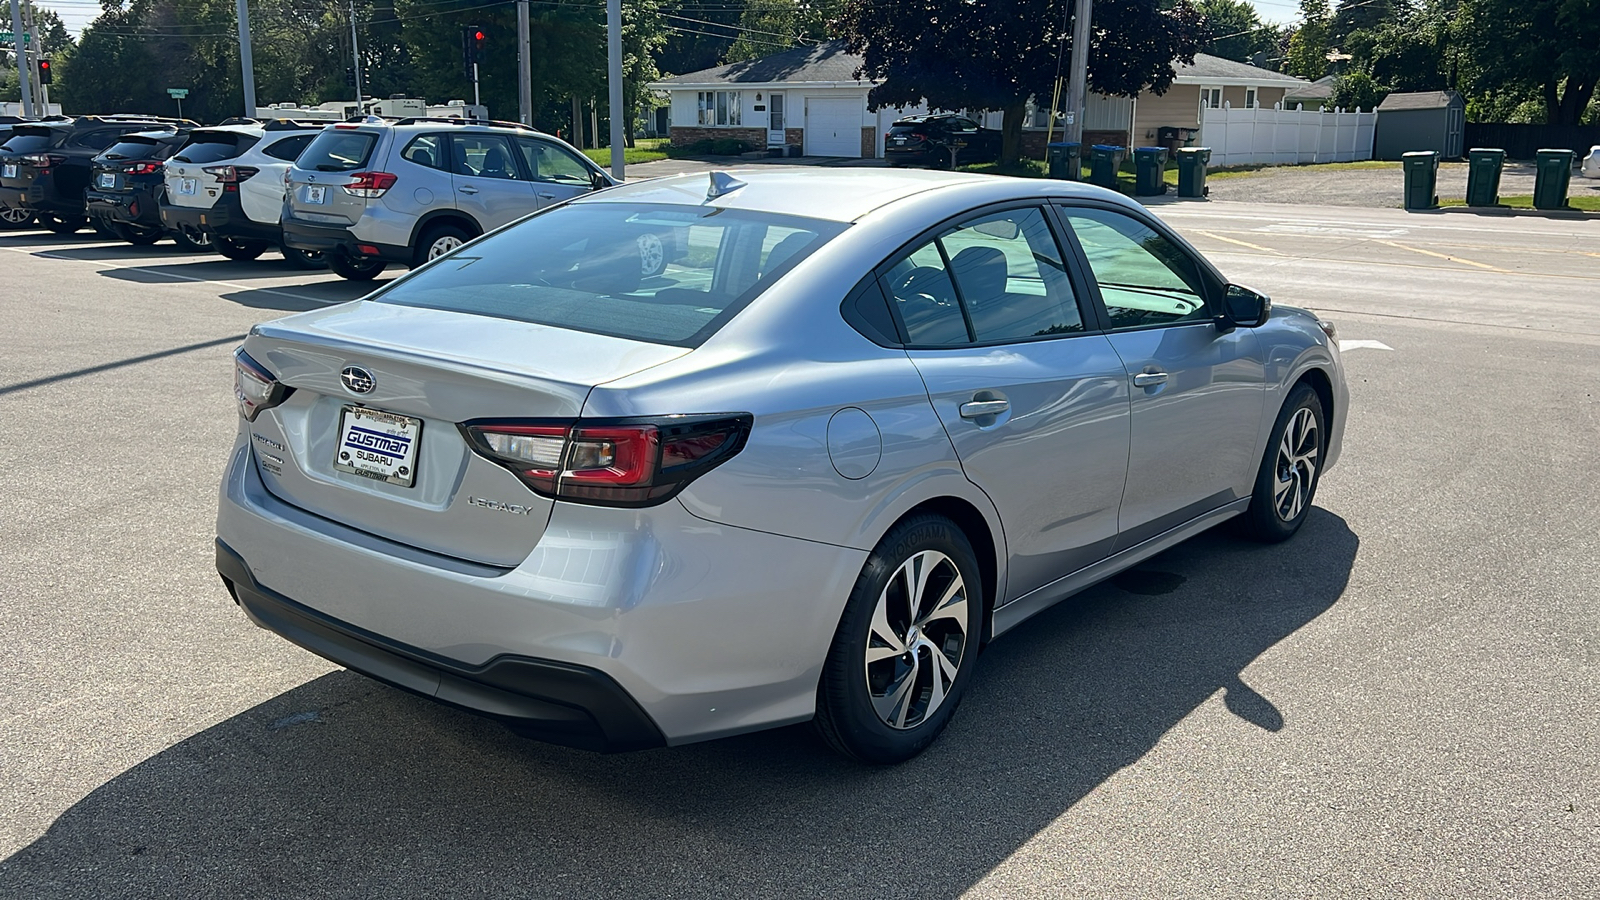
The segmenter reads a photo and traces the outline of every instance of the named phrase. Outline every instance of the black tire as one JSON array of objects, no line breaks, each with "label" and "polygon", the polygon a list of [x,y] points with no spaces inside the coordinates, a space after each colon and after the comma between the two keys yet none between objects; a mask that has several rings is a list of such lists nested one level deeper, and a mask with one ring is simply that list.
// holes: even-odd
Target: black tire
[{"label": "black tire", "polygon": [[226,258],[236,261],[249,261],[257,259],[266,251],[269,245],[266,241],[254,240],[245,240],[226,237],[217,237],[214,242],[216,251]]},{"label": "black tire", "polygon": [[370,281],[386,268],[386,264],[382,259],[375,257],[355,257],[342,253],[329,253],[329,268],[344,279],[355,281]]},{"label": "black tire", "polygon": [[280,248],[285,261],[294,268],[304,270],[311,270],[326,269],[328,265],[326,255],[319,251],[308,251],[284,246]]},{"label": "black tire", "polygon": [[[850,595],[823,668],[814,723],[821,736],[838,751],[867,763],[888,764],[906,761],[924,751],[946,727],[976,666],[982,630],[983,585],[971,544],[956,524],[941,516],[923,515],[898,523],[871,553]],[[916,558],[930,567],[924,594],[913,611],[902,570]],[[960,577],[962,588],[942,607],[938,602]],[[945,615],[928,615],[938,605]],[[875,695],[882,699],[884,712],[874,702]],[[881,602],[886,615],[876,616]],[[879,636],[888,628],[888,639]]]},{"label": "black tire", "polygon": [[136,246],[146,246],[154,244],[164,236],[163,230],[159,228],[135,225],[118,222],[110,222],[109,227],[112,235],[121,240]]},{"label": "black tire", "polygon": [[175,244],[178,248],[186,251],[200,253],[209,252],[215,249],[215,240],[209,233],[195,230],[179,229],[170,232]]},{"label": "black tire", "polygon": [[120,224],[102,216],[89,216],[89,225],[97,235],[108,238],[121,239],[116,226]]},{"label": "black tire", "polygon": [[25,228],[34,222],[35,217],[32,211],[20,208],[0,207],[0,229],[8,230]]},{"label": "black tire", "polygon": [[1326,442],[1325,414],[1319,395],[1308,385],[1301,383],[1293,389],[1281,410],[1270,436],[1259,468],[1249,508],[1241,517],[1241,527],[1247,536],[1265,543],[1281,542],[1294,535],[1309,514],[1320,477]]},{"label": "black tire", "polygon": [[439,255],[449,252],[471,239],[472,235],[460,226],[449,224],[439,224],[428,228],[422,235],[413,252],[412,268],[417,268]]},{"label": "black tire", "polygon": [[40,224],[48,230],[59,235],[67,235],[77,233],[87,222],[86,217],[78,216],[59,216],[47,213],[40,213],[37,217]]}]

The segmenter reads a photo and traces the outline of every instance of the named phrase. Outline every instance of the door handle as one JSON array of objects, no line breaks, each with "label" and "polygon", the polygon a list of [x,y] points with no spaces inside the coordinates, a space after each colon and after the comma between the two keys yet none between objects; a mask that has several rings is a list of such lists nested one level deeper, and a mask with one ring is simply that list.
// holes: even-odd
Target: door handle
[{"label": "door handle", "polygon": [[457,189],[462,193],[471,194],[475,194],[479,192],[477,188],[467,185]]},{"label": "door handle", "polygon": [[1143,372],[1134,376],[1133,381],[1135,386],[1142,387],[1149,387],[1164,384],[1168,379],[1168,373],[1164,372]]},{"label": "door handle", "polygon": [[540,198],[547,199],[555,199],[555,194],[548,192],[539,192],[538,195]]},{"label": "door handle", "polygon": [[969,419],[975,419],[987,416],[998,415],[1009,410],[1009,402],[1003,399],[995,400],[975,400],[960,404],[959,413],[962,418]]}]

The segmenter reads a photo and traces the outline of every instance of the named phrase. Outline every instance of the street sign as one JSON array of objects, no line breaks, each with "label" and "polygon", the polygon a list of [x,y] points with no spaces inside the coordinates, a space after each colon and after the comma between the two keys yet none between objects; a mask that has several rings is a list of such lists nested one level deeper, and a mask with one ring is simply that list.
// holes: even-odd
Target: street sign
[{"label": "street sign", "polygon": [[189,89],[179,88],[167,88],[167,93],[172,97],[176,99],[181,99],[187,97],[189,93]]},{"label": "street sign", "polygon": [[[0,42],[14,42],[14,33],[9,31],[0,31]],[[23,40],[24,45],[31,46],[32,40],[32,34],[24,31]]]}]

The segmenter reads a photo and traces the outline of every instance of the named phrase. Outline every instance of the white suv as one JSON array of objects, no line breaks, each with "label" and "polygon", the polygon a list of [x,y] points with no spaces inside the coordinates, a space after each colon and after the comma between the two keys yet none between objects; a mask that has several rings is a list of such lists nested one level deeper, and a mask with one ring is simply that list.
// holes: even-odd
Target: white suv
[{"label": "white suv", "polygon": [[285,246],[279,220],[284,203],[284,172],[327,123],[277,120],[263,124],[249,121],[193,130],[187,143],[168,161],[165,170],[166,191],[161,204],[162,222],[169,230],[212,234],[216,250],[230,259],[246,260],[258,258],[270,246],[280,246],[286,261],[303,268],[317,268],[326,264],[320,253]]}]

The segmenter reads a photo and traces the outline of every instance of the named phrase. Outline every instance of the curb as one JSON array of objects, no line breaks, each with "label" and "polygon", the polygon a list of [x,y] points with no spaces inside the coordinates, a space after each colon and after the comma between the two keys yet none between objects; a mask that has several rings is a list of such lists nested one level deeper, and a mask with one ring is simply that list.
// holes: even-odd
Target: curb
[{"label": "curb", "polygon": [[1484,216],[1552,218],[1583,220],[1600,219],[1600,213],[1576,209],[1553,210],[1493,207],[1443,206],[1432,209],[1406,209],[1407,213],[1434,214],[1470,214]]}]

